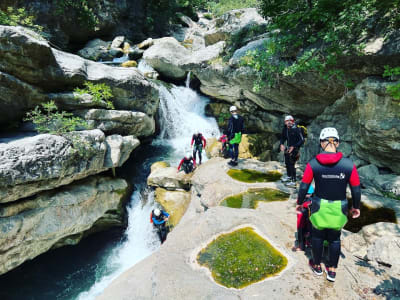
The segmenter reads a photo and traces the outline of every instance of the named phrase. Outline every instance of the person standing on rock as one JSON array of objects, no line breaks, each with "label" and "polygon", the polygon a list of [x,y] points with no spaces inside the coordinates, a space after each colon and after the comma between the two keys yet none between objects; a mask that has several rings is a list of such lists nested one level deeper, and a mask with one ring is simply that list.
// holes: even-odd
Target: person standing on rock
[{"label": "person standing on rock", "polygon": [[200,131],[198,131],[194,134],[193,134],[191,142],[191,146],[193,147],[193,157],[195,161],[196,159],[196,154],[198,151],[199,157],[199,165],[201,164],[202,160],[202,149],[206,147],[206,139],[205,139]]},{"label": "person standing on rock", "polygon": [[169,219],[169,214],[166,212],[157,208],[152,211],[151,218],[151,220],[153,224],[157,230],[161,243],[161,244],[166,240],[167,232],[168,234],[168,229],[166,225],[166,223]]},{"label": "person standing on rock", "polygon": [[227,128],[229,143],[231,146],[231,161],[227,164],[234,166],[238,164],[239,149],[239,145],[241,141],[241,138],[244,127],[244,119],[238,113],[236,106],[231,106],[230,109],[231,116],[228,122],[228,130]]},{"label": "person standing on rock", "polygon": [[348,203],[346,196],[346,188],[348,184],[350,185],[352,200],[352,207],[350,211],[353,219],[360,217],[360,202],[361,198],[360,181],[356,167],[352,161],[348,158],[344,158],[342,153],[337,151],[339,144],[339,135],[335,128],[329,127],[323,129],[320,134],[320,145],[323,151],[314,158],[310,160],[305,169],[299,190],[297,202],[296,211],[300,209],[305,199],[306,194],[313,178],[315,182],[315,190],[310,211],[311,215],[310,220],[312,224],[312,247],[313,259],[309,262],[313,272],[317,275],[322,275],[321,260],[324,240],[329,241],[329,260],[325,270],[328,280],[334,282],[336,277],[336,269],[338,265],[341,247],[340,240],[341,231],[347,221]]},{"label": "person standing on rock", "polygon": [[[281,180],[291,187],[296,187],[296,171],[295,164],[299,157],[299,148],[304,144],[304,139],[301,128],[297,127],[292,116],[289,115],[285,117],[285,125],[282,131],[280,142],[280,151],[284,152],[285,162],[287,172],[287,176],[283,177]],[[285,147],[285,141],[288,144]]]}]

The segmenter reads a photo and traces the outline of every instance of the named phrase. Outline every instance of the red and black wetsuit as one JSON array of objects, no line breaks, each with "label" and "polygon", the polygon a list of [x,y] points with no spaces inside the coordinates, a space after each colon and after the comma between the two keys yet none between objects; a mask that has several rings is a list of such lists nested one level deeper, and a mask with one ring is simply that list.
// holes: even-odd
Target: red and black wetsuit
[{"label": "red and black wetsuit", "polygon": [[197,133],[199,134],[194,134],[192,137],[191,144],[192,146],[194,142],[193,155],[193,156],[196,161],[196,154],[198,151],[199,155],[199,162],[201,165],[202,157],[202,148],[205,148],[206,146],[206,140],[201,133]]},{"label": "red and black wetsuit", "polygon": [[182,168],[185,172],[187,174],[193,171],[193,168],[196,167],[196,162],[194,158],[192,157],[188,158],[185,156],[180,162],[180,163],[178,167],[178,171]]},{"label": "red and black wetsuit", "polygon": [[[329,204],[340,200],[342,213],[347,216],[348,206],[346,196],[346,188],[349,183],[351,191],[353,204],[354,208],[359,209],[361,196],[360,181],[356,167],[350,159],[344,158],[342,152],[334,153],[325,152],[318,155],[307,164],[299,190],[297,204],[302,205],[309,187],[314,178],[315,184],[315,189],[311,213],[317,213],[321,209],[323,200]],[[313,260],[316,265],[320,265],[323,248],[323,240],[329,241],[329,266],[337,268],[340,252],[340,238],[341,230],[333,229],[329,227],[329,215],[327,215],[328,219],[324,220],[328,227],[316,229],[319,225],[313,223],[312,234]]]}]

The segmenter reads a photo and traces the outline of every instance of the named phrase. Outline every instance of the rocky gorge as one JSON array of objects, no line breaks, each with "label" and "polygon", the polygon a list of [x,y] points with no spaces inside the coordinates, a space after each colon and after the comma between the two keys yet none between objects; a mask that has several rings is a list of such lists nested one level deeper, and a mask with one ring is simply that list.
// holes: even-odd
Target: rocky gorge
[{"label": "rocky gorge", "polygon": [[[340,150],[347,156],[351,157],[359,169],[363,187],[363,201],[371,208],[385,207],[394,211],[398,223],[400,216],[399,198],[400,194],[400,107],[386,91],[394,83],[382,77],[384,64],[400,65],[400,51],[397,31],[385,41],[378,36],[367,45],[365,55],[347,62],[348,72],[356,86],[350,90],[339,82],[322,80],[316,73],[309,72],[281,79],[278,85],[254,91],[255,71],[241,64],[241,60],[249,50],[262,49],[269,36],[263,31],[268,23],[254,8],[227,12],[220,17],[209,20],[200,13],[198,23],[181,15],[181,25],[167,37],[149,39],[133,48],[124,37],[118,37],[116,32],[114,41],[91,40],[77,55],[58,50],[36,33],[21,27],[0,26],[0,124],[19,128],[16,132],[4,134],[0,141],[0,223],[2,235],[0,242],[0,275],[49,250],[77,243],[88,234],[114,226],[126,226],[123,216],[125,202],[131,195],[128,182],[124,179],[111,176],[111,171],[122,166],[142,144],[152,139],[163,124],[160,120],[160,82],[149,78],[158,75],[166,81],[181,82],[189,75],[190,84],[212,99],[206,106],[206,114],[216,118],[221,129],[225,127],[229,105],[236,105],[245,119],[247,136],[238,168],[266,172],[271,170],[283,172],[277,150],[284,114],[291,114],[309,129],[307,142],[301,153],[301,167],[319,151],[316,145],[321,127],[336,126],[341,136]],[[156,189],[154,199],[174,216],[170,223],[175,227],[160,249],[127,271],[107,288],[98,299],[151,299],[162,296],[168,299],[237,299],[252,297],[264,299],[267,293],[271,299],[292,299],[301,294],[308,299],[329,297],[335,299],[346,297],[351,299],[399,296],[400,258],[396,250],[400,242],[399,224],[382,222],[366,226],[357,233],[345,232],[342,243],[344,259],[337,282],[332,286],[313,278],[307,269],[306,255],[290,253],[295,229],[294,201],[296,194],[278,182],[249,184],[239,183],[228,176],[225,159],[217,158],[219,145],[214,139],[207,150],[210,160],[202,165],[192,175],[176,174],[176,168],[165,165],[153,167],[146,183]],[[277,277],[250,286],[242,290],[227,289],[215,284],[206,272],[197,266],[194,257],[200,246],[219,235],[246,224],[257,229],[289,259],[287,270]],[[30,124],[19,126],[26,113],[52,99],[59,109],[70,112],[86,121],[91,128],[64,135],[37,134]],[[267,187],[291,193],[289,200],[284,202],[262,203],[255,209],[236,209],[218,206],[225,197],[245,192],[250,189]],[[112,90],[114,109],[110,109],[105,102],[95,102],[90,94],[78,94],[73,90],[87,82],[107,84]],[[96,61],[102,59],[111,60],[122,55],[130,61],[142,59],[155,70],[147,74],[136,68],[136,62],[129,67],[110,66]],[[236,35],[242,39],[240,44],[231,44]]]}]

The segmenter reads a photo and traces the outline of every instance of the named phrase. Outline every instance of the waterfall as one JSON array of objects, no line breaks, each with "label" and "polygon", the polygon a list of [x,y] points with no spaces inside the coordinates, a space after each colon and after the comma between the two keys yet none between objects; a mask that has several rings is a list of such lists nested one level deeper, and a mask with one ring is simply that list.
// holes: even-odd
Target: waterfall
[{"label": "waterfall", "polygon": [[[186,82],[187,88],[173,85],[169,88],[162,84],[158,85],[160,97],[160,123],[161,131],[159,137],[153,141],[154,145],[162,145],[172,149],[172,153],[165,155],[159,160],[167,160],[173,165],[177,165],[185,152],[190,150],[190,145],[192,134],[197,131],[202,132],[205,137],[218,137],[220,133],[215,119],[206,117],[204,113],[205,106],[208,102],[207,98],[188,88],[190,77],[190,73]],[[128,227],[125,233],[126,239],[112,251],[111,255],[106,260],[104,266],[99,267],[99,271],[96,277],[96,283],[87,291],[83,292],[78,296],[78,300],[91,300],[97,296],[117,277],[125,271],[158,249],[160,244],[149,220],[149,215],[155,205],[154,198],[154,192],[147,191],[145,183],[135,190],[131,198],[131,203],[128,208]],[[151,67],[143,59],[139,64],[140,71],[153,71]],[[206,160],[205,153],[202,160]]]}]

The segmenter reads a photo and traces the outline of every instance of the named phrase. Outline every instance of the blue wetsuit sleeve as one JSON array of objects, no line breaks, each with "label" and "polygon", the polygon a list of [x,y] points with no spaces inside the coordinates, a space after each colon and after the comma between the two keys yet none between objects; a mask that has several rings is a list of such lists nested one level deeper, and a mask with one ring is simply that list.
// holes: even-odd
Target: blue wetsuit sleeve
[{"label": "blue wetsuit sleeve", "polygon": [[163,211],[162,210],[163,215],[166,215],[164,216],[169,217],[170,216],[167,212]]},{"label": "blue wetsuit sleeve", "polygon": [[159,225],[164,223],[166,221],[162,220],[160,221],[156,220],[154,217],[152,219],[154,224]]}]

